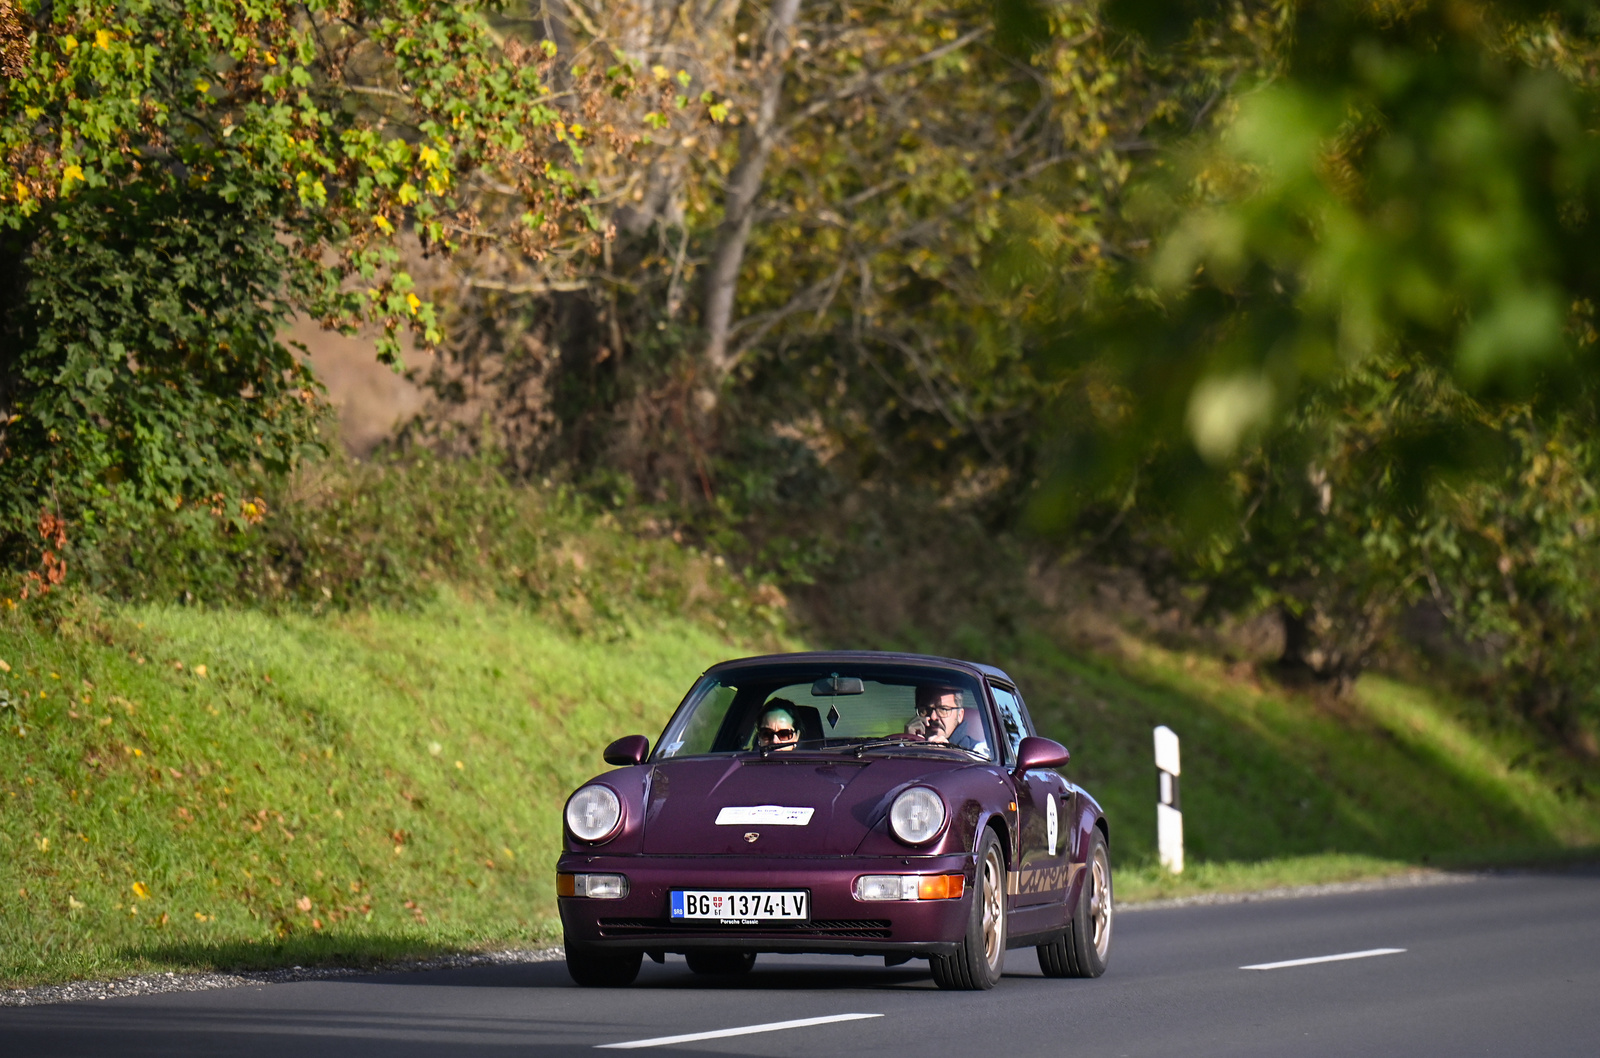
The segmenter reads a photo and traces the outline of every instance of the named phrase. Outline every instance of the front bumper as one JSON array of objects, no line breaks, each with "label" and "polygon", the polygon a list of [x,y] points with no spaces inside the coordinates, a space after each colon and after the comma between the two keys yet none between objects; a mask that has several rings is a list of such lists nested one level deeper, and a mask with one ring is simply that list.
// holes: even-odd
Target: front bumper
[{"label": "front bumper", "polygon": [[[846,857],[612,856],[565,853],[558,862],[557,872],[625,874],[629,881],[628,896],[618,899],[563,897],[558,900],[567,946],[682,953],[699,947],[763,952],[950,955],[965,936],[976,871],[971,856]],[[810,918],[807,922],[725,925],[712,921],[670,919],[670,893],[674,889],[804,889],[810,892]],[[854,895],[855,880],[863,874],[964,874],[968,883],[959,899],[903,901],[860,901]]]}]

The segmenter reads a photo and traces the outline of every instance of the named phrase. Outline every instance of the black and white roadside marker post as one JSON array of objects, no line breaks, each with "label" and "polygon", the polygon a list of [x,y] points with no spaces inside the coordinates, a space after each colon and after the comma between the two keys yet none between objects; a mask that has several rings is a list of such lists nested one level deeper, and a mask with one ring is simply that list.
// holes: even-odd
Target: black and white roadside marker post
[{"label": "black and white roadside marker post", "polygon": [[1165,725],[1154,728],[1155,763],[1158,769],[1158,798],[1157,811],[1158,833],[1158,854],[1161,865],[1174,874],[1182,872],[1184,868],[1182,815],[1179,794],[1180,757],[1178,735]]}]

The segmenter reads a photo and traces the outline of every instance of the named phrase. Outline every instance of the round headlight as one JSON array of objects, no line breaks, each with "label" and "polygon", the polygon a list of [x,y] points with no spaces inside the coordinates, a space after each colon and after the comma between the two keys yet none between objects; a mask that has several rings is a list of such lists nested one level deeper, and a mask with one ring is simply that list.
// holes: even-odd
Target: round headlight
[{"label": "round headlight", "polygon": [[889,815],[891,829],[900,840],[912,844],[925,843],[937,835],[945,822],[946,812],[944,802],[934,791],[925,787],[911,787],[900,794],[893,803]]},{"label": "round headlight", "polygon": [[601,785],[590,785],[580,789],[568,801],[565,812],[566,823],[572,834],[581,840],[592,842],[601,840],[611,835],[616,829],[621,817],[621,805],[617,794],[608,787]]}]

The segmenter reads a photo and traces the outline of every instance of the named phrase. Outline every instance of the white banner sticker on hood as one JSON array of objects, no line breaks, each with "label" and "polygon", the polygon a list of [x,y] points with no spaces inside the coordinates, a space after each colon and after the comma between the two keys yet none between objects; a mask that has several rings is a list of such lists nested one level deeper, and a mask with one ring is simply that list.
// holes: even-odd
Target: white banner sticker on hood
[{"label": "white banner sticker on hood", "polygon": [[716,825],[760,825],[803,826],[808,825],[814,811],[812,807],[786,807],[773,805],[737,807],[723,807],[716,818]]}]

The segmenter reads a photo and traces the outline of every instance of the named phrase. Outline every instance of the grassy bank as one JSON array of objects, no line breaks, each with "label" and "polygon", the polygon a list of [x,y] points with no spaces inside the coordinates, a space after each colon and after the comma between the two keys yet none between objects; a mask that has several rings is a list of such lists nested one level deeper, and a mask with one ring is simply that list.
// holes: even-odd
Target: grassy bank
[{"label": "grassy bank", "polygon": [[[1250,670],[1129,640],[1107,658],[1077,656],[1037,637],[1020,649],[1015,674],[1031,689],[1030,704],[1041,726],[1074,749],[1074,777],[1099,795],[1107,808],[1122,870],[1119,888],[1124,899],[1346,880],[1398,872],[1419,866],[1452,867],[1556,860],[1600,849],[1600,779],[1593,766],[1556,750],[1537,731],[1472,702],[1372,674],[1362,679],[1353,696],[1339,701],[1285,690]],[[1179,879],[1156,868],[1151,728],[1170,725],[1182,738],[1182,794],[1189,870]]]},{"label": "grassy bank", "polygon": [[[783,642],[737,643],[706,623],[645,614],[624,634],[605,635],[495,599],[471,601],[446,593],[412,610],[311,616],[79,601],[49,635],[15,613],[0,620],[4,731],[0,755],[0,979],[13,983],[153,970],[364,960],[453,948],[552,941],[550,874],[562,797],[601,767],[598,752],[609,739],[635,730],[654,735],[691,680],[710,661]],[[1577,763],[1547,752],[1531,731],[1490,725],[1488,713],[1396,682],[1369,677],[1354,701],[1330,708],[1206,661],[1135,644],[1099,660],[1064,651],[1043,635],[1026,639],[999,660],[1021,679],[1043,727],[1073,748],[1072,773],[1107,804],[1123,898],[1365,877],[1421,864],[1447,865],[1549,856],[1600,844],[1600,790]],[[1190,872],[1176,880],[1154,869],[1150,726],[1166,722],[1182,735]]]},{"label": "grassy bank", "polygon": [[15,622],[0,635],[10,709],[0,761],[0,979],[23,981],[181,966],[361,958],[486,943],[534,943],[551,939],[551,866],[559,837],[558,805],[574,785],[603,767],[598,750],[620,733],[658,730],[690,682],[709,661],[739,650],[696,624],[662,619],[621,640],[587,637],[500,603],[469,603],[445,596],[412,612],[312,617],[145,607],[80,615],[69,634],[44,637]]}]

